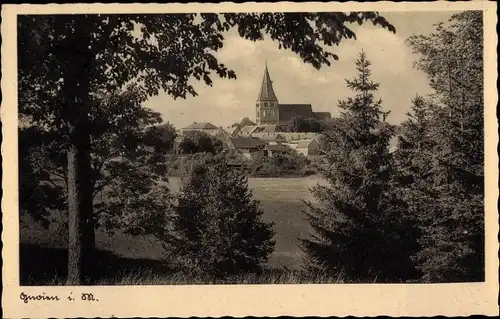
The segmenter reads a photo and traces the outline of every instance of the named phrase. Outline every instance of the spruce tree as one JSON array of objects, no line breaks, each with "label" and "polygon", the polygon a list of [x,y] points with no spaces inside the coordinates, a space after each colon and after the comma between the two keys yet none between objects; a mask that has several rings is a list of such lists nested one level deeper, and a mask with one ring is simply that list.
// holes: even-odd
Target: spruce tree
[{"label": "spruce tree", "polygon": [[483,56],[482,13],[478,11],[468,11],[452,16],[450,26],[438,25],[436,32],[426,36],[421,35],[412,37],[408,40],[414,51],[421,56],[415,65],[428,74],[431,87],[436,91],[432,98],[437,107],[429,131],[429,135],[433,142],[426,151],[429,155],[428,160],[431,166],[429,170],[431,180],[427,184],[426,193],[430,195],[427,200],[429,208],[421,212],[419,217],[423,235],[421,240],[422,249],[415,257],[426,281],[439,282],[484,281],[484,183]]},{"label": "spruce tree", "polygon": [[410,257],[414,248],[413,225],[407,220],[404,203],[390,190],[393,179],[393,160],[389,150],[389,142],[394,134],[394,127],[384,121],[389,112],[382,111],[382,101],[374,96],[380,84],[370,81],[370,64],[363,51],[356,62],[357,77],[352,80],[347,80],[347,85],[356,95],[340,102],[339,107],[343,110],[338,124],[326,132],[324,140],[328,166],[321,171],[329,185],[318,185],[311,190],[317,203],[308,203],[307,217],[314,231],[308,239],[303,240],[302,246],[307,255],[306,266],[313,269],[320,267],[334,275],[342,274],[347,281],[370,282],[375,280],[385,282],[397,282],[414,277],[414,271]]},{"label": "spruce tree", "polygon": [[[407,113],[408,119],[401,123],[397,149],[394,153],[394,157],[396,161],[396,166],[398,170],[397,185],[402,192],[402,196],[407,196],[406,201],[410,201],[409,197],[418,196],[413,192],[417,190],[424,191],[429,191],[429,183],[431,183],[432,154],[432,150],[435,144],[432,138],[432,127],[438,108],[425,99],[421,95],[416,95],[412,101],[411,111]],[[425,197],[430,194],[420,194]]]},{"label": "spruce tree", "polygon": [[398,147],[394,153],[396,176],[393,190],[406,205],[408,214],[408,220],[412,222],[415,226],[413,232],[417,243],[412,258],[417,264],[419,259],[415,256],[428,244],[422,236],[423,228],[423,217],[427,212],[432,211],[435,207],[435,202],[439,195],[432,188],[432,164],[434,142],[432,138],[432,130],[434,123],[436,107],[421,96],[417,95],[412,101],[411,111],[407,113],[408,119],[401,123],[398,138]]}]

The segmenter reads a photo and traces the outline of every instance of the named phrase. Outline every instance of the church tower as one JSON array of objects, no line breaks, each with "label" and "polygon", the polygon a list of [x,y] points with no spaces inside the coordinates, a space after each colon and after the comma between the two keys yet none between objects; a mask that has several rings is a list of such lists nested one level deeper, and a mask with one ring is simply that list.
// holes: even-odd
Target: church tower
[{"label": "church tower", "polygon": [[278,110],[278,100],[275,94],[272,86],[272,82],[270,78],[266,62],[265,70],[263,79],[259,95],[256,102],[256,123],[259,125],[274,124],[278,124],[279,117]]}]

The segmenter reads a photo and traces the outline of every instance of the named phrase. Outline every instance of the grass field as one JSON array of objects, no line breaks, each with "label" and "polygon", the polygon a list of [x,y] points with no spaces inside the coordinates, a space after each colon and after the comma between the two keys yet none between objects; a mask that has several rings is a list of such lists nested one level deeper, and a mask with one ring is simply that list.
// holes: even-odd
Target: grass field
[{"label": "grass field", "polygon": [[[274,229],[276,233],[275,237],[276,243],[275,250],[269,261],[269,266],[275,268],[280,268],[284,266],[288,268],[295,269],[300,268],[302,260],[301,250],[299,248],[300,238],[305,238],[308,234],[310,230],[309,226],[302,211],[305,207],[301,200],[313,200],[308,189],[322,181],[317,177],[308,177],[304,178],[249,178],[249,187],[253,190],[254,198],[259,200],[261,209],[264,211],[264,220],[275,222]],[[171,178],[170,181],[172,191],[178,191],[180,182],[179,178]]]},{"label": "grass field", "polygon": [[[264,212],[264,219],[275,223],[275,236],[276,244],[275,251],[271,256],[268,264],[269,268],[278,269],[284,267],[294,270],[300,269],[302,262],[302,254],[299,246],[300,238],[305,238],[310,231],[309,226],[302,211],[305,207],[301,200],[312,200],[309,189],[322,180],[316,177],[309,177],[305,178],[249,178],[249,187],[254,191],[254,198],[260,201],[260,206]],[[161,262],[163,252],[161,246],[152,239],[132,237],[119,234],[111,236],[101,232],[96,232],[96,244],[98,249],[103,252],[101,263],[106,272],[126,271],[130,269],[136,269],[138,265],[147,265],[149,269],[155,269],[154,265]],[[61,263],[54,272],[64,274],[64,264],[56,260],[58,252],[66,247],[66,237],[57,234],[58,225],[52,225],[48,231],[29,221],[21,224],[20,239],[22,244],[21,251],[21,264],[31,264],[31,268],[27,266],[23,269],[22,280],[29,282],[37,281],[35,277],[46,277],[39,265],[47,263],[53,265]],[[172,177],[170,181],[170,187],[173,192],[178,192],[180,185],[179,178]],[[272,281],[276,279],[276,274],[270,274],[268,280]],[[129,277],[128,281],[133,281],[133,275],[125,275]],[[114,264],[120,264],[120,269],[110,269],[117,266]],[[42,250],[36,248],[42,246]]]}]

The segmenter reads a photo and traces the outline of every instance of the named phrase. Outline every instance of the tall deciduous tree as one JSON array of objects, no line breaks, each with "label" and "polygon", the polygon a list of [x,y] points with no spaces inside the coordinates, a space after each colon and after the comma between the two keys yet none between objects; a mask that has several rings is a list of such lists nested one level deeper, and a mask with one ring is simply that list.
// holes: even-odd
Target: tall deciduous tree
[{"label": "tall deciduous tree", "polygon": [[435,91],[431,101],[437,106],[429,132],[432,144],[424,147],[424,151],[429,153],[428,161],[431,165],[427,194],[435,194],[428,199],[434,204],[419,215],[423,233],[422,242],[423,247],[416,259],[427,281],[468,281],[484,279],[484,184],[483,56],[482,11],[469,11],[451,16],[450,25],[439,24],[435,32],[427,36],[421,35],[409,38],[408,42],[420,57],[415,66],[426,72]]},{"label": "tall deciduous tree", "polygon": [[308,203],[308,219],[314,231],[310,239],[303,240],[303,248],[307,254],[309,267],[320,267],[336,275],[343,273],[347,280],[367,282],[375,279],[385,282],[406,280],[415,275],[410,258],[413,238],[410,224],[407,218],[404,205],[390,189],[394,177],[392,156],[389,152],[389,142],[394,133],[394,127],[384,121],[388,113],[382,110],[381,100],[376,100],[374,94],[380,85],[370,80],[370,63],[366,58],[365,53],[361,53],[355,65],[359,75],[352,80],[347,80],[347,86],[357,94],[338,104],[343,111],[338,124],[325,132],[324,142],[328,166],[320,171],[329,184],[313,187],[312,192],[318,204]]},{"label": "tall deciduous tree", "polygon": [[210,77],[213,72],[222,77],[234,78],[235,74],[215,58],[214,52],[223,47],[223,32],[233,27],[237,27],[239,35],[249,40],[261,40],[265,32],[283,48],[295,52],[306,62],[317,68],[330,64],[331,59],[339,59],[335,54],[325,49],[355,35],[346,24],[370,21],[395,32],[394,27],[378,14],[372,12],[352,13],[273,13],[180,14],[146,15],[129,14],[117,15],[83,15],[19,16],[18,23],[20,113],[27,113],[34,122],[45,123],[54,122],[67,128],[68,151],[67,160],[68,178],[69,234],[69,255],[68,284],[80,284],[85,276],[85,263],[92,248],[93,240],[91,181],[87,173],[91,168],[89,152],[92,146],[90,139],[89,120],[92,105],[98,92],[120,90],[133,80],[138,83],[142,100],[163,90],[175,98],[197,95],[189,79],[202,80],[211,86],[212,82]]},{"label": "tall deciduous tree", "polygon": [[[155,214],[168,213],[169,197],[168,189],[157,182],[166,182],[167,160],[164,155],[172,146],[176,130],[169,124],[156,125],[161,122],[160,114],[141,106],[136,97],[137,92],[131,89],[125,93],[102,96],[91,112],[90,126],[92,146],[90,153],[92,171],[86,172],[91,178],[91,186],[94,205],[93,220],[94,227],[110,232],[118,230],[135,234],[155,234],[148,226],[153,224],[148,216]],[[67,175],[66,154],[68,145],[64,141],[65,133],[50,126],[45,127],[25,122],[28,126],[20,128],[19,136],[20,162],[20,213],[33,217],[47,227],[53,219],[54,212],[59,212],[64,221],[67,217]],[[62,224],[61,230],[67,230],[67,225]],[[164,219],[156,216],[157,220]]]}]

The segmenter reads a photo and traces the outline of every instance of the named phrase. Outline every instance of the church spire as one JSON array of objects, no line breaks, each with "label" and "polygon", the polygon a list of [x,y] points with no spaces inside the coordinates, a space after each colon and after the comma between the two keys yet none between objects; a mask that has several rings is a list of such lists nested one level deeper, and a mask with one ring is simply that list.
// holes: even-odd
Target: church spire
[{"label": "church spire", "polygon": [[277,101],[277,98],[274,92],[272,85],[272,81],[271,81],[267,66],[267,61],[266,59],[264,75],[259,95],[257,100],[260,101]]}]

